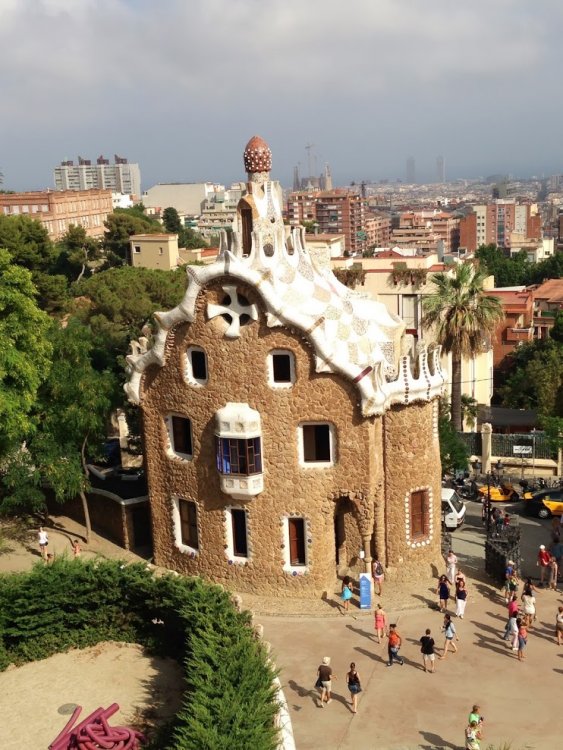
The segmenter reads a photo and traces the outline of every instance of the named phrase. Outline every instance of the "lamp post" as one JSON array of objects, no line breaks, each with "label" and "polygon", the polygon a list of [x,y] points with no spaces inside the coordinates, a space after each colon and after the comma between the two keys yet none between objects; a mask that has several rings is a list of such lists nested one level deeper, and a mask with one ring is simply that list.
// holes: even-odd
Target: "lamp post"
[{"label": "lamp post", "polygon": [[[487,540],[491,535],[491,471],[489,470],[486,475],[487,491],[485,506],[485,518],[486,534]],[[499,477],[504,467],[499,458],[495,466],[496,472]],[[474,465],[476,472],[480,473],[481,469],[481,461],[476,461]]]}]

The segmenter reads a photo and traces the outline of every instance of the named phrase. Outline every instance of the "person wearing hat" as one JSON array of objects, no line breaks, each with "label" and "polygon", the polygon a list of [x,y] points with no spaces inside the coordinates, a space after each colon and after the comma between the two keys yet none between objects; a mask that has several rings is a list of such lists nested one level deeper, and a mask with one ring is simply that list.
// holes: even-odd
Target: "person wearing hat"
[{"label": "person wearing hat", "polygon": [[537,564],[540,568],[540,579],[539,586],[542,587],[544,586],[544,582],[545,576],[550,567],[550,563],[551,555],[546,549],[545,545],[540,545],[537,558]]},{"label": "person wearing hat", "polygon": [[507,565],[505,569],[505,578],[503,590],[504,595],[505,599],[505,603],[508,604],[512,594],[510,585],[512,580],[515,573],[515,562],[512,560],[508,560]]},{"label": "person wearing hat", "polygon": [[330,657],[325,656],[322,660],[322,664],[318,667],[317,680],[317,685],[319,685],[321,689],[321,707],[323,707],[331,702],[331,693],[332,679],[336,678],[330,665]]}]

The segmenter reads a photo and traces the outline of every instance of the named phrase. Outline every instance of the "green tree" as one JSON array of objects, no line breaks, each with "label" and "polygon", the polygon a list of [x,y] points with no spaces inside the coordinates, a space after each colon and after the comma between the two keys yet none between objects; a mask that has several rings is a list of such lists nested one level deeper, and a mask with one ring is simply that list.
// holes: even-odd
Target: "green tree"
[{"label": "green tree", "polygon": [[478,403],[476,399],[466,394],[462,394],[461,401],[462,417],[463,423],[466,423],[470,430],[473,430],[477,422],[478,408]]},{"label": "green tree", "polygon": [[525,283],[530,270],[530,265],[525,251],[521,251],[516,255],[512,257],[508,257],[494,244],[480,246],[475,254],[482,268],[489,274],[494,276],[496,286],[499,287],[520,285]]},{"label": "green tree", "polygon": [[529,285],[534,284],[541,283],[547,279],[554,279],[563,278],[563,252],[558,251],[552,256],[536,264],[531,264],[526,279],[525,283]]},{"label": "green tree", "polygon": [[86,231],[82,226],[70,225],[66,233],[57,244],[59,253],[56,270],[71,281],[80,280],[102,256],[100,241],[86,235]]},{"label": "green tree", "polygon": [[131,235],[136,234],[158,233],[161,229],[160,224],[132,212],[128,213],[126,209],[118,209],[107,217],[105,224],[105,230],[103,244],[106,256],[107,264],[111,266],[126,265],[129,259],[130,249],[129,239]]},{"label": "green tree", "polygon": [[[42,488],[49,487],[60,503],[80,495],[84,512],[87,541],[91,530],[86,492],[89,486],[86,464],[87,455],[96,455],[104,441],[112,405],[112,398],[116,391],[114,374],[107,372],[99,372],[94,369],[91,359],[93,347],[91,332],[77,320],[71,318],[65,328],[53,321],[49,332],[53,350],[53,362],[48,376],[38,391],[35,413],[37,425],[24,453],[19,450],[8,464],[4,485],[13,490],[3,503],[4,510],[23,505],[28,508],[30,503],[36,508],[39,503],[44,503]],[[18,487],[14,480],[15,476],[19,482]]]},{"label": "green tree", "polygon": [[432,329],[437,342],[441,345],[445,353],[452,355],[452,420],[454,428],[461,431],[462,427],[461,394],[461,362],[463,357],[474,357],[488,345],[487,339],[493,335],[497,325],[503,319],[503,312],[500,300],[496,297],[487,295],[482,287],[487,274],[470,263],[461,263],[456,265],[451,276],[448,272],[433,273],[430,278],[436,290],[428,296],[423,297],[423,308],[425,312],[422,322],[423,327],[427,330]]},{"label": "green tree", "polygon": [[503,405],[508,407],[530,409],[536,410],[540,418],[563,417],[563,345],[554,339],[546,339],[521,345],[511,355],[506,368],[509,373],[504,384],[499,389]]},{"label": "green tree", "polygon": [[0,454],[0,458],[28,435],[31,431],[30,413],[34,405],[39,387],[48,374],[51,360],[51,346],[46,336],[50,322],[46,314],[40,310],[36,302],[36,291],[29,271],[14,264],[8,251],[0,248]]},{"label": "green tree", "polygon": [[209,245],[203,236],[189,227],[182,227],[179,236],[179,247],[190,249],[194,249],[206,247]]},{"label": "green tree", "polygon": [[56,261],[58,252],[49,238],[46,228],[39,222],[26,215],[12,216],[6,216],[0,215],[0,247],[6,248],[10,253],[13,262],[24,267],[33,272],[40,271],[49,273]]},{"label": "green tree", "polygon": [[164,209],[162,215],[162,219],[165,230],[169,233],[179,234],[182,228],[182,224],[177,210],[173,207],[168,207]]},{"label": "green tree", "polygon": [[458,470],[463,470],[467,469],[469,460],[469,452],[466,445],[452,423],[450,412],[450,405],[446,399],[440,399],[439,406],[439,412],[438,427],[442,473],[452,473]]},{"label": "green tree", "polygon": [[75,285],[73,291],[76,297],[70,308],[71,313],[91,329],[94,343],[93,360],[97,370],[111,369],[119,378],[124,376],[123,364],[132,338],[137,338],[146,324],[151,322],[154,311],[171,309],[181,302],[186,289],[187,281],[185,270],[163,271],[125,266],[99,272]]},{"label": "green tree", "polygon": [[563,345],[563,311],[557,311],[555,318],[554,325],[550,332],[550,337],[554,340]]}]

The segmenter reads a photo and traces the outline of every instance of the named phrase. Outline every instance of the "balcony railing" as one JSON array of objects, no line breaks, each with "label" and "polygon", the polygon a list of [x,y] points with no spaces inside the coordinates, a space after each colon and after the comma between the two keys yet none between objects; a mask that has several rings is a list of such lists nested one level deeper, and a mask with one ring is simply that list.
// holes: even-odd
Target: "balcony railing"
[{"label": "balcony railing", "polygon": [[507,342],[531,341],[533,337],[533,328],[531,327],[529,328],[507,328],[505,334]]}]

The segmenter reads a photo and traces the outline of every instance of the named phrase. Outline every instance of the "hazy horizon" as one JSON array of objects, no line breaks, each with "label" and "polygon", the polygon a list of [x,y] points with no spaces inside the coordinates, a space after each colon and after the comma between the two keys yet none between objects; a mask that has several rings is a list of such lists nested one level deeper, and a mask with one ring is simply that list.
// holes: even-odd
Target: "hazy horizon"
[{"label": "hazy horizon", "polygon": [[140,165],[144,190],[157,182],[210,181],[226,184],[244,178],[241,151],[254,133],[264,137],[273,151],[273,177],[290,187],[294,168],[299,162],[301,176],[309,175],[306,145],[312,143],[317,175],[330,163],[334,184],[406,177],[406,158],[415,157],[417,182],[436,181],[436,156],[444,155],[448,180],[508,172],[523,177],[563,173],[563,160],[559,153],[561,102],[557,95],[559,71],[558,36],[563,20],[563,5],[555,0],[502,0],[455,5],[445,0],[349,0],[345,7],[333,0],[192,0],[188,3],[177,0],[0,0],[0,80],[4,94],[0,157],[5,189],[28,190],[53,186],[52,169],[64,159],[124,156]]}]

